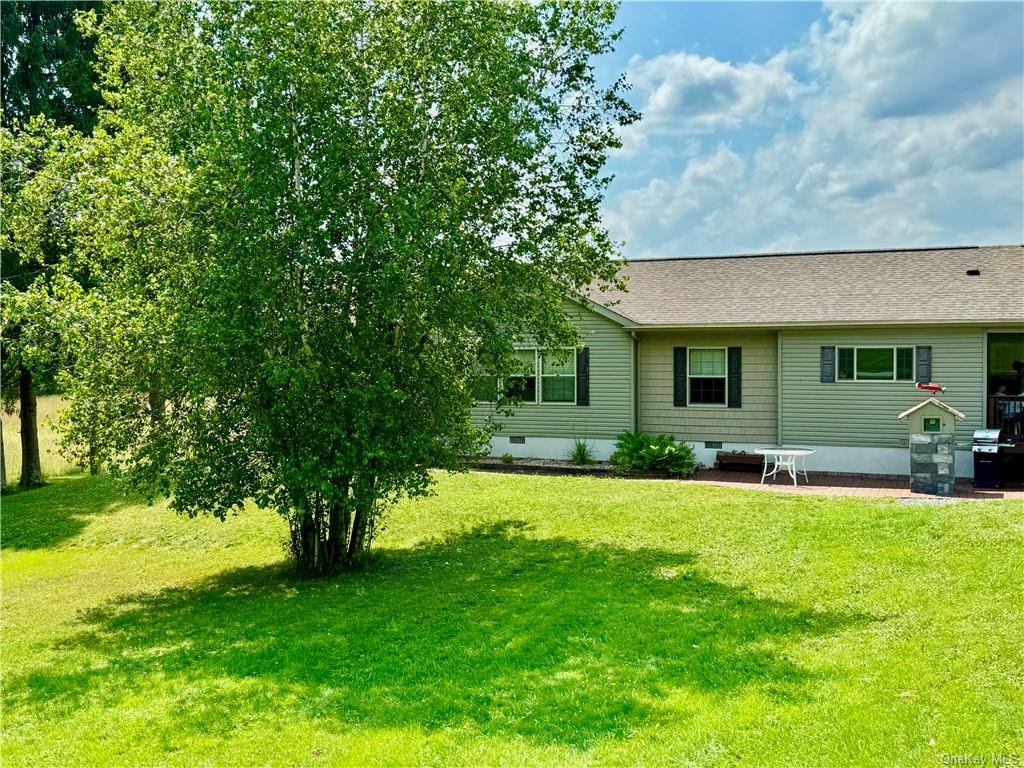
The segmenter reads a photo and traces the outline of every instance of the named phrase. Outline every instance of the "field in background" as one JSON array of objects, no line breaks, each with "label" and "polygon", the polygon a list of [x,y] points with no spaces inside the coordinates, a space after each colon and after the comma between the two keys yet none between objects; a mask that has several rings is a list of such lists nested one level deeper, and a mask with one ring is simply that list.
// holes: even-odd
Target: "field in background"
[{"label": "field in background", "polygon": [[3,700],[0,740],[4,768],[16,766],[580,766],[933,766],[952,755],[1024,754],[1024,574],[1024,504],[998,501],[930,505],[750,492],[690,483],[474,474],[439,477],[436,497],[401,503],[389,516],[369,570],[325,580],[295,581],[284,558],[285,523],[274,514],[252,508],[224,522],[176,517],[166,506],[120,496],[109,477],[70,476],[3,500]]},{"label": "field in background", "polygon": [[[79,469],[58,453],[59,436],[50,424],[51,420],[56,417],[63,404],[60,396],[45,396],[38,399],[39,434],[42,470],[45,478],[63,475]],[[20,420],[16,408],[13,414],[2,413],[3,441],[7,471],[7,481],[12,487],[17,485],[21,469]]]}]

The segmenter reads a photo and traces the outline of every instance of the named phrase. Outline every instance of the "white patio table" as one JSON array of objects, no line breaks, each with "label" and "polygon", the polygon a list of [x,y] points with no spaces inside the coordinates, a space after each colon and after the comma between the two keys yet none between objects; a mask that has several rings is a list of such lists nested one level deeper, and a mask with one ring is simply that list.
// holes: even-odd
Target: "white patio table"
[{"label": "white patio table", "polygon": [[[804,479],[808,480],[806,469],[806,458],[815,453],[815,449],[778,447],[769,448],[758,448],[753,451],[764,456],[764,463],[761,482],[763,484],[767,477],[774,477],[781,471],[787,471],[796,487],[798,475],[803,473]],[[769,472],[769,456],[773,463]]]}]

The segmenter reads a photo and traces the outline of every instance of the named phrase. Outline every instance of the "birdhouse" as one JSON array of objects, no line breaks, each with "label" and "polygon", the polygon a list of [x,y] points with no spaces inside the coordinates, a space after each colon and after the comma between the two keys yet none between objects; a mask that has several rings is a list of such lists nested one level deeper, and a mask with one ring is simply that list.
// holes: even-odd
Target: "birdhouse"
[{"label": "birdhouse", "polygon": [[912,492],[949,496],[955,494],[955,422],[967,418],[962,412],[932,397],[900,413],[898,418],[908,424],[910,436],[910,483]]},{"label": "birdhouse", "polygon": [[965,414],[933,397],[910,408],[899,415],[897,419],[907,422],[910,434],[954,434],[956,421],[966,419]]}]

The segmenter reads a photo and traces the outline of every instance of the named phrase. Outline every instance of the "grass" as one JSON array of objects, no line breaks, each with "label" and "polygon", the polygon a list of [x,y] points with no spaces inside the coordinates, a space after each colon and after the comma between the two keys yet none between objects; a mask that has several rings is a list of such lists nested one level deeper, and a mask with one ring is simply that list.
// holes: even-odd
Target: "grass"
[{"label": "grass", "polygon": [[[40,460],[44,477],[64,474],[77,469],[57,451],[58,435],[51,424],[64,404],[59,396],[43,396],[38,398],[37,405],[39,437],[41,449]],[[2,413],[3,443],[7,473],[7,481],[13,489],[17,486],[21,470],[20,421],[15,405],[14,414]]]},{"label": "grass", "polygon": [[401,504],[391,515],[370,568],[323,581],[295,581],[284,564],[282,521],[255,508],[225,522],[178,518],[165,507],[119,496],[108,477],[69,476],[3,500],[3,761],[5,766],[270,766],[937,765],[944,754],[1024,753],[1024,576],[1024,504],[972,501],[935,507],[750,492],[687,483],[472,473],[440,478],[436,497]]}]

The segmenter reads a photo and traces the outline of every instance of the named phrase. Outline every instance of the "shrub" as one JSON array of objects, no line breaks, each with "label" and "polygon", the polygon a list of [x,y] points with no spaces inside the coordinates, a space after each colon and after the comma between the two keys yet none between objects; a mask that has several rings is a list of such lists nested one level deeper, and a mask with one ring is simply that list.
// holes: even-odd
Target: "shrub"
[{"label": "shrub", "polygon": [[697,468],[696,457],[692,448],[684,442],[677,442],[669,435],[662,434],[653,437],[643,432],[624,432],[618,436],[615,451],[610,459],[621,472],[640,471],[657,471],[676,476],[690,477]]},{"label": "shrub", "polygon": [[511,453],[504,453],[500,458],[501,462],[505,464],[513,464],[515,459]]},{"label": "shrub", "polygon": [[587,441],[575,440],[573,447],[569,453],[569,459],[571,463],[578,465],[588,465],[594,462],[593,452],[591,446]]}]

